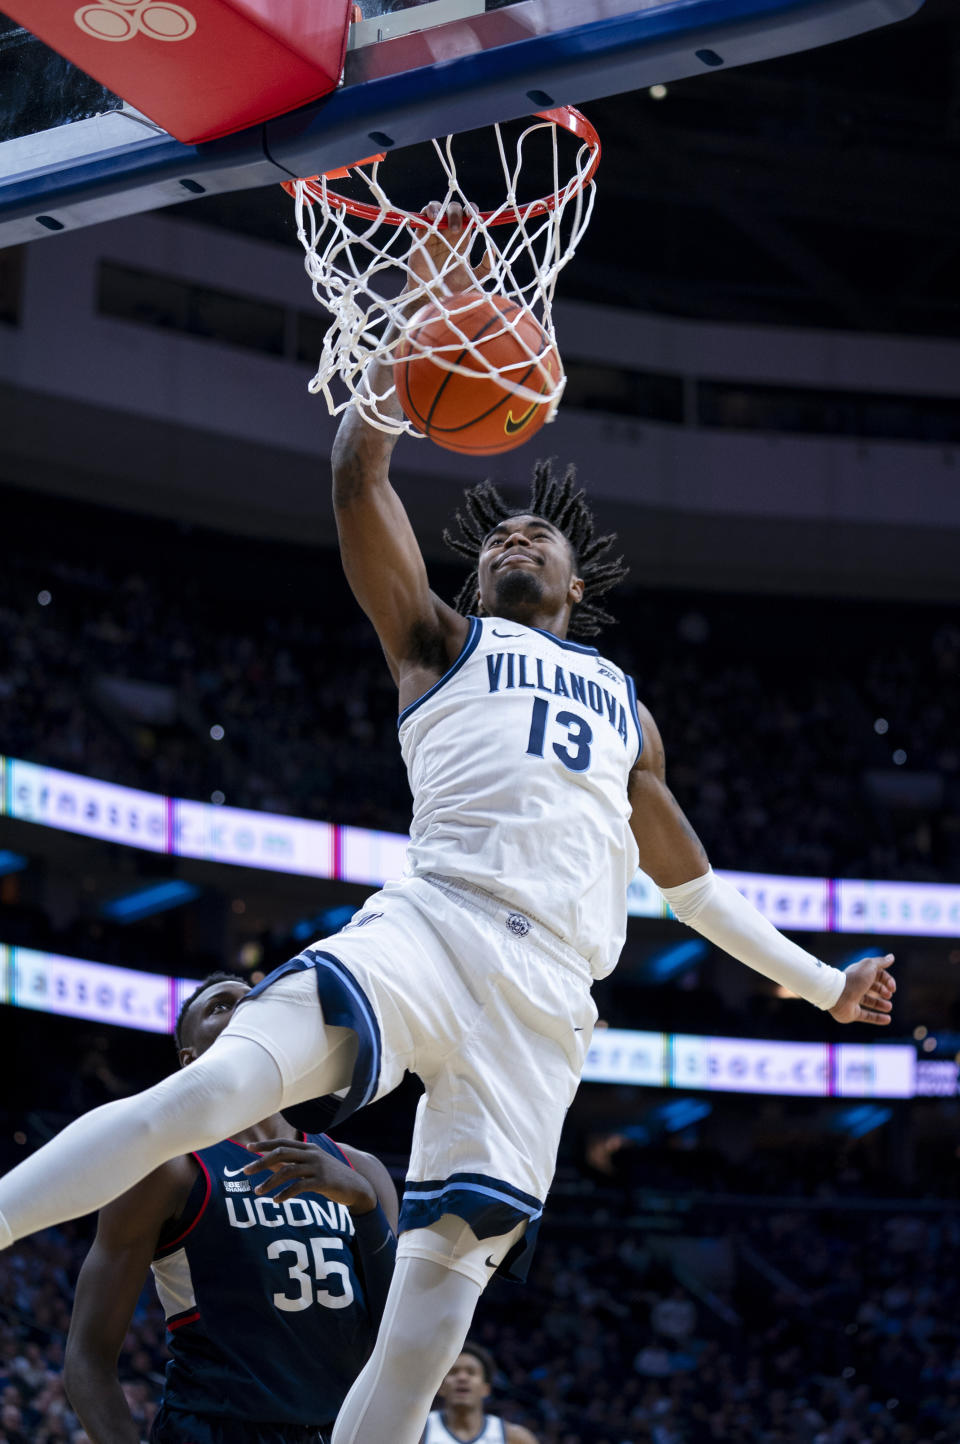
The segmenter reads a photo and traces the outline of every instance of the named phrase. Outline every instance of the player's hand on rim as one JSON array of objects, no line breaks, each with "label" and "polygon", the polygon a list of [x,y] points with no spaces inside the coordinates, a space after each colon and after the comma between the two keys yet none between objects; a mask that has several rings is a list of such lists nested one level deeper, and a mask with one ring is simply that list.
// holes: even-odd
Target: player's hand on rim
[{"label": "player's hand on rim", "polygon": [[882,1026],[890,1025],[893,996],[896,990],[896,983],[889,971],[894,962],[894,955],[888,954],[882,957],[871,957],[850,965],[845,971],[844,989],[836,1005],[829,1010],[832,1017],[840,1023],[862,1022]]},{"label": "player's hand on rim", "polygon": [[442,227],[438,224],[442,211],[441,202],[431,200],[420,213],[431,223],[428,230],[415,230],[408,262],[409,275],[406,290],[416,290],[418,297],[425,292],[433,296],[447,296],[471,289],[484,279],[491,269],[489,251],[475,267],[469,262],[469,252],[476,234],[477,207],[454,201],[447,206],[445,216],[446,225]]},{"label": "player's hand on rim", "polygon": [[254,1187],[254,1193],[260,1195],[268,1194],[274,1202],[283,1202],[306,1192],[320,1193],[331,1201],[344,1204],[352,1213],[361,1214],[372,1211],[377,1206],[377,1195],[370,1182],[348,1164],[333,1157],[317,1145],[304,1140],[286,1138],[268,1140],[245,1146],[260,1156],[243,1169],[244,1174],[252,1177],[263,1172],[270,1175]]}]

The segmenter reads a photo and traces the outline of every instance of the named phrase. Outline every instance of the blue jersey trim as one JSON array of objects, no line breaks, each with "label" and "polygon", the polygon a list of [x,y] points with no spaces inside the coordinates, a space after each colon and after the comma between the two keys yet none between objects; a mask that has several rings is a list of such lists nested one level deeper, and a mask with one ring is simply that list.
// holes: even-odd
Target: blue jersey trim
[{"label": "blue jersey trim", "polygon": [[161,1228],[154,1255],[154,1261],[168,1257],[183,1248],[186,1240],[200,1222],[210,1202],[212,1191],[212,1181],[210,1172],[199,1150],[189,1155],[197,1165],[197,1176],[193,1184],[184,1208],[177,1218],[167,1220]]},{"label": "blue jersey trim", "polygon": [[638,712],[637,695],[634,679],[628,674],[624,674],[629,696],[631,712],[638,734],[639,746],[634,765],[639,760],[644,748],[644,735]]},{"label": "blue jersey trim", "polygon": [[315,1135],[311,1136],[305,1132],[304,1137],[305,1141],[311,1141],[321,1143],[327,1146],[327,1151],[330,1152],[331,1148],[337,1152],[331,1156],[339,1155],[342,1160],[352,1169],[356,1170],[354,1166],[344,1151],[336,1141],[324,1134]]},{"label": "blue jersey trim", "polygon": [[465,1186],[476,1185],[487,1187],[493,1185],[499,1191],[514,1201],[527,1204],[533,1209],[542,1209],[542,1202],[538,1197],[528,1194],[515,1185],[482,1173],[457,1172],[444,1179],[407,1180],[405,1186],[407,1192],[420,1191],[434,1191],[453,1184]]},{"label": "blue jersey trim", "polygon": [[522,1281],[526,1276],[531,1262],[543,1208],[542,1202],[503,1180],[481,1174],[453,1174],[448,1179],[407,1182],[399,1219],[399,1232],[428,1227],[445,1214],[453,1214],[469,1224],[479,1240],[492,1238],[511,1232],[519,1223],[527,1223],[525,1232],[500,1264],[498,1271],[503,1276]]},{"label": "blue jersey trim", "polygon": [[501,1189],[496,1189],[475,1183],[451,1182],[432,1190],[424,1190],[414,1185],[408,1185],[405,1198],[409,1195],[411,1201],[430,1201],[444,1196],[451,1188],[455,1188],[486,1196],[511,1205],[530,1217],[539,1216],[542,1211],[541,1205],[531,1206],[506,1193]]},{"label": "blue jersey trim", "polygon": [[561,638],[545,629],[530,627],[529,629],[547,637],[556,644],[565,649],[589,655],[598,656],[599,652],[596,647],[569,641]]},{"label": "blue jersey trim", "polygon": [[332,953],[308,948],[303,953],[281,965],[258,984],[241,1000],[244,1006],[276,981],[292,972],[314,969],[319,1000],[325,1021],[332,1026],[349,1028],[357,1034],[358,1052],[349,1089],[344,1099],[333,1096],[315,1102],[319,1105],[311,1117],[322,1117],[322,1129],[311,1123],[307,1131],[317,1133],[340,1122],[365,1105],[374,1097],[379,1083],[382,1049],[379,1025],[371,1002],[348,968]]},{"label": "blue jersey trim", "polygon": [[[355,1067],[353,1079],[344,1106],[352,1102],[350,1113],[367,1104],[375,1094],[379,1078],[382,1052],[379,1027],[372,1005],[360,985],[341,961],[332,954],[310,951],[306,954],[313,959],[317,972],[317,985],[325,1021],[334,1026],[353,1027],[360,1041],[360,1051],[365,1052],[364,1043],[369,1044],[370,1056],[362,1069]],[[354,1003],[344,1009],[340,999],[343,990]],[[346,1114],[341,1112],[334,1121],[340,1121]],[[360,1101],[351,1102],[356,1093]],[[339,1016],[333,1015],[339,1008]]]},{"label": "blue jersey trim", "polygon": [[475,649],[480,639],[481,631],[481,622],[477,617],[471,617],[469,634],[459,655],[444,675],[423,694],[401,712],[398,718],[398,727],[402,726],[409,716],[432,696],[459,671]]}]

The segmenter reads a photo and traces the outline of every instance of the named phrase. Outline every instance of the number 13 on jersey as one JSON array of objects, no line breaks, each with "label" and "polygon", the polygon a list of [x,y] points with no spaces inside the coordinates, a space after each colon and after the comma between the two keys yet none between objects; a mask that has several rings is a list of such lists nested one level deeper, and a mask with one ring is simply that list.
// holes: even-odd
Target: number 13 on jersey
[{"label": "number 13 on jersey", "polygon": [[[574,772],[584,772],[590,765],[590,748],[593,738],[592,729],[585,719],[567,709],[556,713],[554,720],[560,729],[566,729],[565,741],[552,743],[552,750],[565,767]],[[550,705],[547,699],[539,696],[533,700],[530,730],[526,751],[528,755],[544,757],[545,735],[549,720]]]}]

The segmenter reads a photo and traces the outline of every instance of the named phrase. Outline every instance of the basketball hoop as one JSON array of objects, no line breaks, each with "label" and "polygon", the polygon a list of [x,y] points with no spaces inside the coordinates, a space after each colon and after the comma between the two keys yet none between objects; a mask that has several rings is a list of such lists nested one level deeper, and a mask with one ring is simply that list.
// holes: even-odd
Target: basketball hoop
[{"label": "basketball hoop", "polygon": [[[394,385],[374,393],[367,374],[371,361],[392,362],[398,339],[407,332],[409,319],[428,302],[437,308],[459,343],[436,354],[413,343],[420,355],[431,355],[444,370],[467,376],[494,375],[522,402],[546,406],[552,419],[566,383],[563,371],[546,391],[501,378],[458,324],[464,305],[445,280],[457,267],[485,260],[488,268],[476,288],[514,304],[502,309],[502,333],[512,335],[534,364],[538,355],[530,349],[531,328],[519,324],[525,315],[533,315],[551,347],[557,344],[552,310],[556,278],[574,254],[592,215],[600,142],[593,125],[571,106],[537,113],[515,139],[512,150],[500,123],[493,130],[506,195],[496,207],[479,211],[471,205],[471,177],[457,175],[454,135],[430,143],[441,173],[423,180],[422,198],[440,201],[436,219],[392,202],[381,183],[382,154],[326,174],[284,183],[296,206],[297,227],[314,296],[331,317],[319,364],[307,389],[323,395],[332,416],[361,399],[367,420],[385,432],[423,435],[407,418],[395,416]],[[417,236],[446,230],[448,206],[460,202],[465,214],[463,250],[448,255],[429,284],[413,272],[408,260]],[[532,200],[519,198],[520,177],[525,162],[548,182]],[[574,151],[562,180],[561,149]],[[331,388],[339,378],[347,394],[338,400]],[[331,183],[348,179],[359,195]]]}]

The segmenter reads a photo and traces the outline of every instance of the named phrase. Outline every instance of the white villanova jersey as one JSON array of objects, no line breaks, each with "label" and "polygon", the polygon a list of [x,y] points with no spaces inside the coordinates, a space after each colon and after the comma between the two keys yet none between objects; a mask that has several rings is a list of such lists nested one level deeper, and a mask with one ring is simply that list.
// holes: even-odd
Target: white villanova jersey
[{"label": "white villanova jersey", "polygon": [[[423,1439],[421,1444],[461,1444],[459,1438],[448,1430],[445,1424],[442,1410],[437,1410],[430,1413]],[[484,1426],[481,1432],[473,1437],[469,1444],[505,1444],[506,1437],[503,1421],[498,1416],[484,1415]]]},{"label": "white villanova jersey", "polygon": [[400,741],[415,802],[407,867],[414,875],[439,874],[477,885],[546,926],[587,959],[594,977],[603,977],[615,967],[625,937],[627,889],[638,867],[638,850],[629,826],[628,777],[644,746],[633,681],[594,649],[505,619],[473,617],[465,647],[446,675],[400,715]]}]

